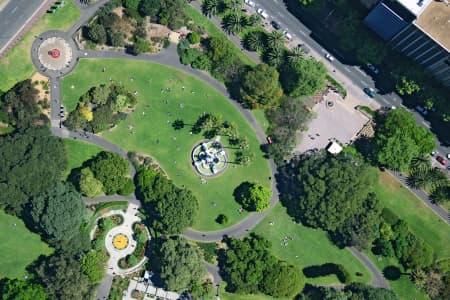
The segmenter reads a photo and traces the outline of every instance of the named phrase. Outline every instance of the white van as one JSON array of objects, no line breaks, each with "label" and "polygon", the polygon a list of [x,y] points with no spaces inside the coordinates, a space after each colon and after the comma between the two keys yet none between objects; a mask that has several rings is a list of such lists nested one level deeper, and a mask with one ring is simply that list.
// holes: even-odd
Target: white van
[{"label": "white van", "polygon": [[263,17],[265,19],[266,19],[270,16],[261,8],[259,8],[258,10],[257,8],[257,13]]}]

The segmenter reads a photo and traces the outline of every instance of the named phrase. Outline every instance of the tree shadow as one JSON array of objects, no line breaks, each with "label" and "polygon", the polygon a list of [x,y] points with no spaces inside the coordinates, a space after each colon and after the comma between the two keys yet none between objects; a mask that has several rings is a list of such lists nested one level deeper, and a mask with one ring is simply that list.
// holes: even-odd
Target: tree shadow
[{"label": "tree shadow", "polygon": [[398,267],[394,266],[387,266],[382,271],[385,278],[392,281],[398,280],[401,276],[402,274],[401,270]]}]

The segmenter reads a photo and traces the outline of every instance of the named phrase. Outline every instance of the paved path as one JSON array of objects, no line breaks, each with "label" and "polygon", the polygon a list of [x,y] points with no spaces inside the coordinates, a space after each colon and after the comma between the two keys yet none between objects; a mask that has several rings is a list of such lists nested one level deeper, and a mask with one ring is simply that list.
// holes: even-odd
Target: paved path
[{"label": "paved path", "polygon": [[375,287],[388,289],[390,288],[389,284],[380,271],[365,254],[353,247],[348,247],[349,251],[359,259],[371,273],[372,280],[370,281],[371,285]]}]

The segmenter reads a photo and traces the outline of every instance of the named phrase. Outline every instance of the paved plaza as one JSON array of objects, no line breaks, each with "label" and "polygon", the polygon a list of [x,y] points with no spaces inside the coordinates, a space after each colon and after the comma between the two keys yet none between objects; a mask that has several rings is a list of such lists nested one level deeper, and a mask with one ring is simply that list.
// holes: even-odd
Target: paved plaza
[{"label": "paved plaza", "polygon": [[316,149],[324,149],[332,140],[336,140],[343,145],[345,145],[354,139],[363,126],[370,120],[370,119],[354,108],[361,103],[348,97],[345,100],[336,93],[331,91],[324,96],[324,100],[314,106],[313,111],[316,118],[312,120],[308,125],[308,131],[300,133],[298,137],[300,141],[294,151],[297,153],[302,153],[309,150]]},{"label": "paved plaza", "polygon": [[39,47],[38,52],[39,61],[41,62],[44,67],[50,70],[58,71],[68,67],[72,59],[72,49],[66,40],[60,37],[49,37],[42,42]]}]

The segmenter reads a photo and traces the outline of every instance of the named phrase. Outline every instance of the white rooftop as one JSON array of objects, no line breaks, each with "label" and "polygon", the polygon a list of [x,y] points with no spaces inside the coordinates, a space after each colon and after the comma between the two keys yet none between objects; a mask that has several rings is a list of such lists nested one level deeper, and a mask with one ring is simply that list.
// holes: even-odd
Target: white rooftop
[{"label": "white rooftop", "polygon": [[416,17],[420,15],[425,9],[433,0],[397,0],[398,2],[416,16]]},{"label": "white rooftop", "polygon": [[334,142],[333,141],[327,149],[328,152],[332,154],[336,154],[340,153],[343,149],[338,143]]}]

